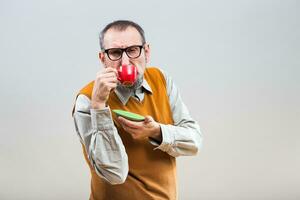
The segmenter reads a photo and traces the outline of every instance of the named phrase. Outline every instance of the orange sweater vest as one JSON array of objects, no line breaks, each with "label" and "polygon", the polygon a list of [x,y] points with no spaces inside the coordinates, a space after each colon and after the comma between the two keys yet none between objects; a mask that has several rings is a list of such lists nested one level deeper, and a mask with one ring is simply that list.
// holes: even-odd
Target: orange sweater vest
[{"label": "orange sweater vest", "polygon": [[[90,168],[92,180],[91,181],[91,191],[90,200],[146,200],[150,199],[157,200],[173,200],[177,199],[176,164],[175,158],[160,150],[152,150],[156,147],[149,143],[149,139],[139,140],[134,140],[128,133],[123,130],[116,120],[116,116],[113,114],[113,120],[127,152],[129,165],[129,172],[126,180],[123,184],[117,185],[111,185],[99,177],[89,162],[84,147],[83,150],[85,158]],[[156,68],[146,68],[144,76],[151,88],[153,93],[146,92],[143,101],[141,102],[131,97],[125,106],[123,105],[114,92],[111,92],[107,103],[111,109],[121,109],[137,113],[141,115],[149,115],[153,117],[155,121],[164,124],[173,124],[172,114],[167,93],[165,80],[163,74]],[[92,81],[81,90],[79,94],[83,94],[91,99],[94,81]]]}]

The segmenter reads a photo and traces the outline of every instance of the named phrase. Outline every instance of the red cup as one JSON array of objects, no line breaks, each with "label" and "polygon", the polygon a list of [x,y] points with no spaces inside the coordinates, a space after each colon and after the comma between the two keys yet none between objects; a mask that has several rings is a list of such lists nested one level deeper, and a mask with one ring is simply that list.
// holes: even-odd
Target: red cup
[{"label": "red cup", "polygon": [[118,79],[122,85],[123,84],[125,86],[132,86],[135,82],[137,78],[137,68],[133,65],[122,65],[118,70]]}]

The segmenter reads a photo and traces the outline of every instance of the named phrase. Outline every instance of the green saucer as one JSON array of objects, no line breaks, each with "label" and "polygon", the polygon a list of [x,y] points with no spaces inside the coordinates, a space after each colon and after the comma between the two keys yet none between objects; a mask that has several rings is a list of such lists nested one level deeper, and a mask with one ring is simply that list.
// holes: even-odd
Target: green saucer
[{"label": "green saucer", "polygon": [[120,116],[125,118],[129,120],[136,121],[144,121],[145,119],[145,117],[141,115],[127,111],[116,109],[112,110],[112,111],[118,115],[116,116]]}]

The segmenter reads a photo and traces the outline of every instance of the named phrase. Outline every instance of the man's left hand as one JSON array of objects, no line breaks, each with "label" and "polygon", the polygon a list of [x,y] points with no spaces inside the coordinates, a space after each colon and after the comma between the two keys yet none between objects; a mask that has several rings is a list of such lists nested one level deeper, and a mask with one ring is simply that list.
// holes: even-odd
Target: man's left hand
[{"label": "man's left hand", "polygon": [[135,121],[128,120],[124,118],[119,116],[118,119],[118,121],[124,130],[130,134],[134,139],[143,139],[149,137],[150,137],[160,142],[162,141],[162,137],[160,125],[150,116],[146,116],[144,121],[137,122]]}]

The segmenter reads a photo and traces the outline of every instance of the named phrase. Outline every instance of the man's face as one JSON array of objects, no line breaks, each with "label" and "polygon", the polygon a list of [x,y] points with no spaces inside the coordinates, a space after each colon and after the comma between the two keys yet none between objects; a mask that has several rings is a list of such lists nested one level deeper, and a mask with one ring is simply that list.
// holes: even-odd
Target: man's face
[{"label": "man's face", "polygon": [[[139,33],[136,29],[132,27],[129,27],[123,31],[121,31],[114,29],[110,29],[105,33],[103,43],[104,49],[119,48],[126,48],[135,45],[143,45],[141,37]],[[123,51],[122,57],[118,60],[114,61],[110,60],[110,59],[106,53],[102,52],[99,53],[99,57],[101,61],[104,65],[104,67],[110,67],[118,70],[118,68],[122,65],[126,64],[127,65],[129,64],[134,65],[137,67],[138,75],[139,76],[143,75],[146,67],[146,65],[149,61],[150,51],[149,45],[145,43],[144,48],[141,49],[141,53],[139,57],[135,58],[129,58],[127,54]]]}]

